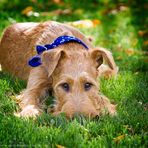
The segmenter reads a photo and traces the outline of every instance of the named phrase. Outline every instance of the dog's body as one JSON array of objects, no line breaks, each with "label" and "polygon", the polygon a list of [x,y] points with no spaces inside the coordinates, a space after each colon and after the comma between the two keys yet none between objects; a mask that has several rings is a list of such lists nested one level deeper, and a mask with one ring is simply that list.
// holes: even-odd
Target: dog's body
[{"label": "dog's body", "polygon": [[[53,90],[54,94],[56,98],[56,104],[54,110],[54,114],[58,114],[64,111],[68,117],[72,116],[76,113],[82,113],[86,115],[93,116],[100,115],[104,109],[107,109],[110,114],[115,114],[115,106],[111,104],[109,100],[105,97],[98,94],[98,87],[97,78],[99,74],[106,73],[116,74],[118,70],[112,56],[109,51],[102,48],[96,48],[95,50],[87,38],[75,28],[60,23],[54,22],[45,22],[43,23],[21,23],[15,24],[6,29],[0,44],[0,62],[2,66],[2,70],[6,71],[20,78],[28,81],[27,87],[26,91],[22,95],[22,100],[20,105],[22,109],[19,115],[24,116],[33,116],[41,113],[41,103],[46,94],[47,89]],[[41,56],[42,61],[42,65],[36,68],[32,68],[27,65],[29,59],[36,54],[35,49],[35,45],[41,45],[48,44],[52,42],[58,37],[64,35],[73,36],[82,40],[89,48],[87,51],[82,45],[74,42],[67,43],[49,51],[45,51]],[[103,58],[109,66],[106,70],[102,63]]]}]

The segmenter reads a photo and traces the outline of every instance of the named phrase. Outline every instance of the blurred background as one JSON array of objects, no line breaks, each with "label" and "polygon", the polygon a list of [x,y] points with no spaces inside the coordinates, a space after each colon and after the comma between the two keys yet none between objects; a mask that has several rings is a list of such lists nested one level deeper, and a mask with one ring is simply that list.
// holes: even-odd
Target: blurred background
[{"label": "blurred background", "polygon": [[68,24],[77,28],[87,36],[91,38],[94,46],[101,46],[111,50],[116,62],[119,67],[119,73],[116,79],[112,79],[100,78],[100,86],[101,92],[117,104],[118,116],[114,118],[106,117],[100,118],[92,121],[80,119],[80,123],[76,120],[70,122],[60,117],[61,118],[56,119],[47,114],[46,114],[37,120],[23,120],[14,116],[14,112],[19,110],[17,103],[18,101],[15,96],[15,95],[20,93],[26,86],[23,82],[13,78],[0,70],[0,146],[12,145],[13,147],[20,146],[29,146],[31,147],[37,144],[38,147],[49,147],[66,148],[63,146],[70,147],[132,147],[136,148],[143,147],[148,147],[148,66],[148,0],[0,0],[0,36],[2,37],[3,32],[6,27],[14,23],[21,22],[40,22],[52,20]]}]

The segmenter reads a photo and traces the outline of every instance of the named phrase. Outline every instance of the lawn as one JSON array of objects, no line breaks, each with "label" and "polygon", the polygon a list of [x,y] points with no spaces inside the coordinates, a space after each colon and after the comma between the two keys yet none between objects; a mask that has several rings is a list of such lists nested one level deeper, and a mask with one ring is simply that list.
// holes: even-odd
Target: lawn
[{"label": "lawn", "polygon": [[[61,22],[73,22],[79,20],[94,20],[94,25],[89,27],[85,25],[76,26],[87,36],[91,36],[96,47],[101,46],[110,49],[112,52],[116,62],[120,69],[116,79],[112,78],[109,79],[101,78],[101,92],[117,104],[117,109],[118,115],[115,117],[106,116],[95,119],[90,119],[79,116],[72,120],[68,120],[62,115],[58,117],[54,117],[46,113],[36,119],[23,119],[14,116],[14,113],[19,110],[17,102],[13,97],[26,87],[26,83],[5,73],[0,70],[0,147],[55,147],[60,148],[64,147],[73,148],[85,148],[124,147],[144,147],[148,147],[148,47],[148,29],[148,13],[147,15],[148,5],[144,0],[140,2],[124,0],[119,0],[113,3],[112,0],[94,0],[96,1],[86,0],[77,1],[71,0],[66,0],[62,3],[55,3],[44,0],[12,0],[11,2],[7,0],[0,0],[0,34],[2,35],[4,28],[13,23],[18,22],[34,21],[36,22],[49,20],[53,20]],[[27,16],[29,10],[21,12],[28,6],[35,12],[32,16]]]}]

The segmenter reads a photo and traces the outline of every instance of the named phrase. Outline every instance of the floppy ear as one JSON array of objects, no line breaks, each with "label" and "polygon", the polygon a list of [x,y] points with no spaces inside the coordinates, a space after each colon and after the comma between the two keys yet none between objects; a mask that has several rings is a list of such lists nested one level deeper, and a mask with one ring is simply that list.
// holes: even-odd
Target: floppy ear
[{"label": "floppy ear", "polygon": [[104,63],[106,63],[109,67],[110,69],[116,72],[117,70],[118,72],[118,68],[115,63],[112,55],[111,52],[103,48],[99,47],[99,48],[92,49],[91,54],[91,56],[95,62],[96,66],[96,68],[99,68],[100,65]]},{"label": "floppy ear", "polygon": [[52,76],[51,75],[55,69],[58,64],[59,61],[63,53],[63,51],[59,49],[58,50],[58,51],[54,49],[55,50],[50,50],[43,52],[41,59],[42,59],[43,66],[45,66],[45,68],[46,68],[48,72],[48,76]]}]

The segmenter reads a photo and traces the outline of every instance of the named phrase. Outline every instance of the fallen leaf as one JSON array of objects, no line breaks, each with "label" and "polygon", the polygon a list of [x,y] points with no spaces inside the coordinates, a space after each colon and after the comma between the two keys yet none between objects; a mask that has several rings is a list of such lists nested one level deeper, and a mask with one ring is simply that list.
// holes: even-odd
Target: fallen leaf
[{"label": "fallen leaf", "polygon": [[143,45],[146,46],[148,45],[148,40],[144,41]]},{"label": "fallen leaf", "polygon": [[71,9],[67,9],[61,10],[63,9],[58,9],[50,13],[54,13],[52,14],[56,15],[54,14],[59,15],[66,15],[71,14]]},{"label": "fallen leaf", "polygon": [[33,7],[29,6],[27,7],[24,9],[23,9],[21,13],[24,15],[28,15],[29,12],[33,11]]},{"label": "fallen leaf", "polygon": [[148,33],[146,30],[140,30],[139,32],[138,30],[138,34],[141,38],[142,37]]},{"label": "fallen leaf", "polygon": [[122,56],[118,56],[117,58],[116,56],[116,60],[122,60],[124,58]]},{"label": "fallen leaf", "polygon": [[22,14],[26,16],[32,16],[39,17],[40,14],[38,12],[34,12],[33,9],[33,7],[30,6],[26,7],[23,11],[22,9]]},{"label": "fallen leaf", "polygon": [[52,0],[55,2],[53,3],[59,4],[63,4],[63,0]]},{"label": "fallen leaf", "polygon": [[76,9],[74,12],[74,14],[78,15],[82,15],[84,11],[82,10],[84,9]]},{"label": "fallen leaf", "polygon": [[118,142],[125,138],[125,134],[123,135],[121,135],[113,139],[115,141],[113,142],[120,143]]},{"label": "fallen leaf", "polygon": [[14,100],[18,105],[21,101],[20,99],[13,95],[14,96],[10,96],[10,98]]},{"label": "fallen leaf", "polygon": [[135,52],[133,49],[127,49],[126,51],[125,49],[125,53],[129,56],[131,56],[136,53]]},{"label": "fallen leaf", "polygon": [[56,147],[59,148],[64,148],[66,147],[58,144],[56,144]]},{"label": "fallen leaf", "polygon": [[40,13],[42,17],[43,16],[49,16],[62,15],[68,15],[72,13],[71,9],[67,9],[61,10],[63,9],[59,9],[49,12],[42,12]]},{"label": "fallen leaf", "polygon": [[54,15],[53,12],[41,12],[40,15],[43,16],[50,16]]},{"label": "fallen leaf", "polygon": [[94,26],[102,24],[101,23],[101,21],[97,19],[93,20],[92,21],[94,25]]},{"label": "fallen leaf", "polygon": [[95,27],[95,26],[100,24],[102,22],[99,20],[78,20],[80,21],[69,22],[68,24],[75,27],[84,28],[91,28]]}]

